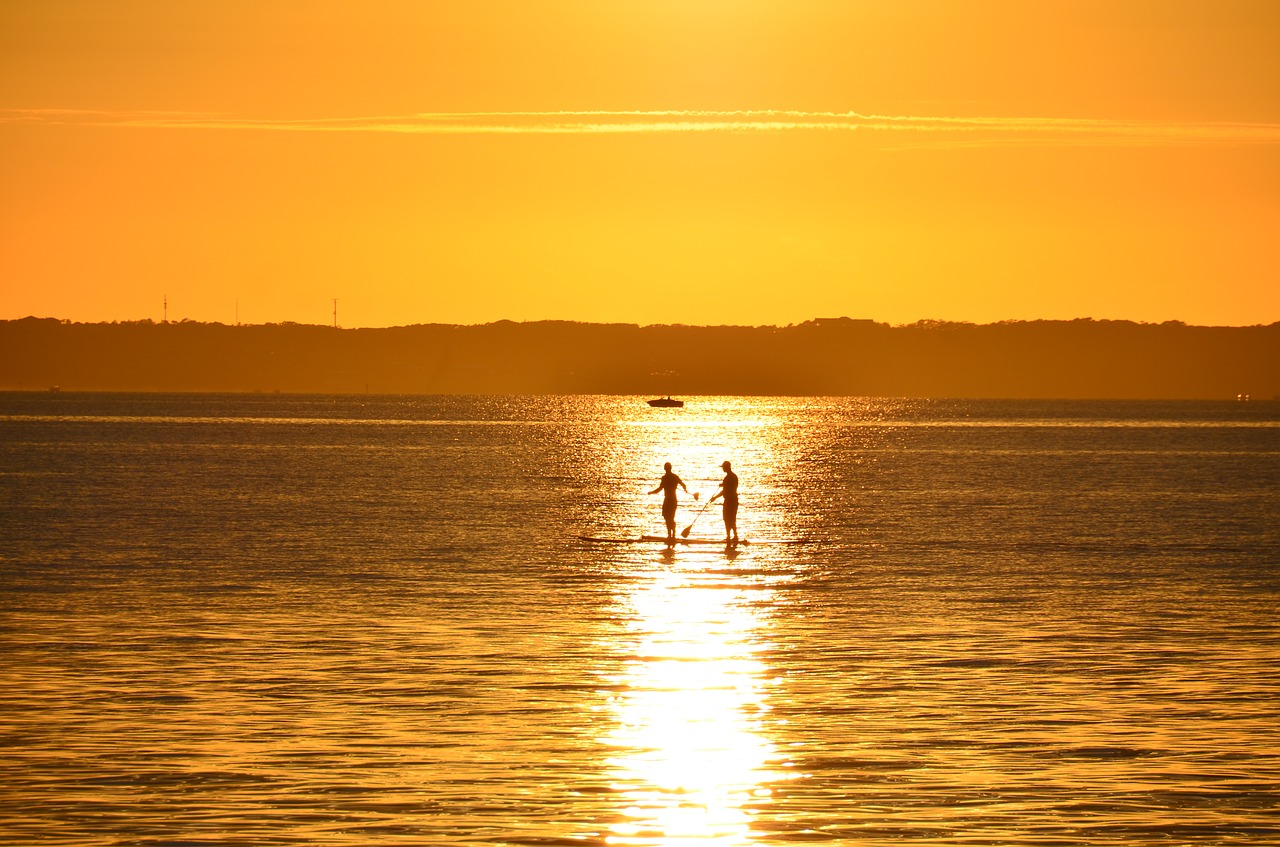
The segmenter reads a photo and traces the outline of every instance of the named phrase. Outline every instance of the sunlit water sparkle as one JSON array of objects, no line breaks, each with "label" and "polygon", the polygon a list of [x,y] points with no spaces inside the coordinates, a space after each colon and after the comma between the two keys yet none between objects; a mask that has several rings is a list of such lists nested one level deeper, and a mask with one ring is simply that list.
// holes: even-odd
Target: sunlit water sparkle
[{"label": "sunlit water sparkle", "polygon": [[[0,394],[0,842],[16,844],[475,844],[764,845],[800,842],[982,844],[1253,844],[1280,840],[1280,631],[1280,403],[998,403],[836,399],[690,398],[685,410],[651,410],[638,398],[516,398],[86,395]],[[698,514],[729,458],[742,478],[742,536],[805,543],[682,547],[582,542],[579,535],[628,539],[662,531],[655,484],[667,460],[701,498],[685,497],[677,522],[705,540],[722,534],[717,506]]]}]

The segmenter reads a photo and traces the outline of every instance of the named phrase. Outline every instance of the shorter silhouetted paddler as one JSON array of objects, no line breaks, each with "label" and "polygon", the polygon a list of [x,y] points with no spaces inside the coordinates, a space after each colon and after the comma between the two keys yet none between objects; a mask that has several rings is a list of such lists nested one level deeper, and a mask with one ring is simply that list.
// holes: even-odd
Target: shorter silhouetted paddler
[{"label": "shorter silhouetted paddler", "polygon": [[667,536],[670,543],[674,545],[676,534],[676,512],[678,504],[677,487],[684,489],[685,493],[689,493],[687,487],[680,477],[673,472],[671,463],[664,463],[664,474],[656,488],[648,493],[655,494],[661,491],[664,495],[662,511],[667,530]]},{"label": "shorter silhouetted paddler", "polygon": [[730,462],[726,461],[721,464],[726,475],[720,486],[720,490],[709,499],[709,503],[722,498],[722,513],[726,535],[726,542],[735,544],[739,541],[736,520],[738,505],[738,476],[732,471]]}]

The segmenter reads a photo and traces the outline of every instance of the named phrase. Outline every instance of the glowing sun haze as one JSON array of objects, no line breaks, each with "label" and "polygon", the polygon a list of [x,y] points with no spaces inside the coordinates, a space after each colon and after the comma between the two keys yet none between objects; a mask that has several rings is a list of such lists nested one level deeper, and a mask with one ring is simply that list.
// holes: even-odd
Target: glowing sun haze
[{"label": "glowing sun haze", "polygon": [[900,0],[487,0],[199,3],[0,0],[0,318],[47,316],[83,321],[159,318],[165,296],[170,320],[328,323],[335,297],[345,327],[553,319],[690,324],[785,324],[838,314],[901,323],[926,318],[971,321],[1087,317],[1236,325],[1280,321],[1280,4],[1266,0],[1075,0],[1069,3]]}]

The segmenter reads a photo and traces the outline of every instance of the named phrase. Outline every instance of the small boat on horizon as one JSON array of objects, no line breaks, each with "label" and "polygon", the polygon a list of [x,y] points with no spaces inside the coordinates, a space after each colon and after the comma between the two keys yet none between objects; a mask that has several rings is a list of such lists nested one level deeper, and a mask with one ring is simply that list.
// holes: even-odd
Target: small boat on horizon
[{"label": "small boat on horizon", "polygon": [[668,397],[654,399],[647,401],[651,407],[660,408],[682,408],[684,405],[684,401],[672,399],[669,395]]}]

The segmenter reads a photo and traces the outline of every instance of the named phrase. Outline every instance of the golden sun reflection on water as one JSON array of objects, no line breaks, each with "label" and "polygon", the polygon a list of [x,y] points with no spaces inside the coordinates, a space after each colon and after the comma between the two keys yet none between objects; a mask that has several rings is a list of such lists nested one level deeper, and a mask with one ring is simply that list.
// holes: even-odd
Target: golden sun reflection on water
[{"label": "golden sun reflection on water", "polygon": [[[790,579],[785,573],[771,573],[755,548],[735,550],[712,545],[667,551],[656,563],[645,553],[630,553],[628,589],[616,597],[618,616],[628,622],[629,657],[620,676],[611,680],[610,719],[599,741],[605,748],[605,769],[618,801],[607,842],[622,845],[747,845],[763,837],[751,824],[772,802],[774,784],[792,776],[785,754],[769,730],[770,697],[780,683],[764,660],[777,581]],[[789,461],[795,444],[784,420],[766,402],[710,397],[683,410],[628,412],[619,420],[607,452],[610,474],[631,491],[609,505],[603,524],[616,526],[623,537],[637,531],[661,534],[660,496],[650,493],[668,460],[692,493],[681,492],[677,531],[691,526],[693,538],[708,541],[724,537],[719,503],[703,508],[723,477],[720,463],[729,459],[742,479],[745,536],[776,531],[778,497],[771,479],[781,462]]]},{"label": "golden sun reflection on water", "polygon": [[769,688],[774,684],[758,654],[763,647],[764,625],[758,608],[768,603],[769,590],[734,587],[727,577],[677,569],[671,559],[673,570],[637,584],[636,590],[621,600],[633,620],[634,658],[616,683],[619,692],[611,701],[615,727],[600,740],[612,750],[607,762],[622,819],[613,826],[609,843],[634,845],[747,844],[755,840],[750,825],[755,812],[770,801],[770,783],[788,777],[780,753],[765,732]]}]

